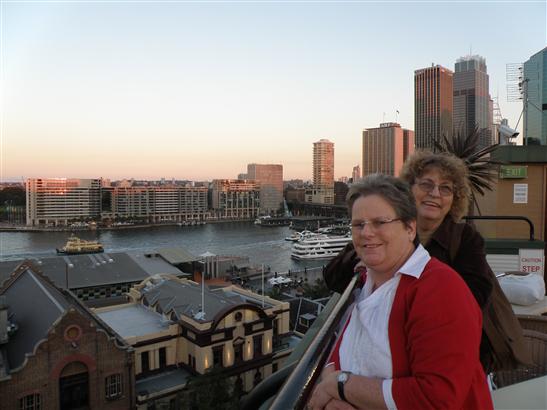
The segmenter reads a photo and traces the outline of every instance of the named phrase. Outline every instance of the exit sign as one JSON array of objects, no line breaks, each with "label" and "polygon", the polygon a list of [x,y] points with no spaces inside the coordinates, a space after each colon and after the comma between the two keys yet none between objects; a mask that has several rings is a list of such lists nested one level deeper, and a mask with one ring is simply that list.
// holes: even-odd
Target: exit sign
[{"label": "exit sign", "polygon": [[527,176],[527,166],[512,166],[502,165],[500,168],[500,179],[521,178],[526,178]]}]

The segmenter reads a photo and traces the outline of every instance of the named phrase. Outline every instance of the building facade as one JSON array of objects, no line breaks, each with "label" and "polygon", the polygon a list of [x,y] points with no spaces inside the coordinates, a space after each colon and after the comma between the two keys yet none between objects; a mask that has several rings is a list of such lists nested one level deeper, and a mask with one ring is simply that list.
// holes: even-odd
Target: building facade
[{"label": "building facade", "polygon": [[98,221],[109,222],[128,219],[139,222],[151,223],[197,221],[204,221],[208,215],[208,188],[204,186],[166,184],[154,185],[134,185],[126,181],[112,187],[99,179],[74,179],[58,178],[56,179],[27,179],[26,186],[27,206],[26,204],[27,226],[67,226],[76,221]]},{"label": "building facade", "polygon": [[493,102],[490,97],[489,90],[489,78],[485,59],[477,55],[462,57],[455,62],[455,69],[453,77],[453,126],[456,133],[461,133],[466,136],[471,134],[476,127],[478,127],[479,137],[479,150],[494,143],[493,136]]},{"label": "building facade", "polygon": [[414,79],[415,91],[414,99],[415,103],[415,129],[416,147],[421,149],[426,148],[432,149],[434,140],[440,138],[444,135],[451,136],[453,127],[452,123],[453,111],[453,72],[450,70],[439,65],[433,66],[427,68],[416,70]]},{"label": "building facade", "polygon": [[383,173],[395,176],[398,176],[402,166],[407,157],[413,153],[415,144],[413,131],[401,128],[400,124],[394,123],[382,123],[379,127],[366,129],[363,132],[362,153],[363,173],[363,177],[376,173]]},{"label": "building facade", "polygon": [[[0,408],[5,409],[33,409],[50,410],[84,408],[88,409],[123,410],[135,407],[133,349],[82,306],[68,293],[59,291],[52,283],[30,264],[22,263],[0,289]],[[11,329],[6,334],[5,329]]]},{"label": "building facade", "polygon": [[220,219],[253,219],[257,218],[260,212],[260,186],[258,182],[254,180],[230,180],[225,179],[221,180],[212,180],[211,200],[212,212],[213,217]]},{"label": "building facade", "polygon": [[524,95],[525,94],[523,122],[524,130],[525,144],[536,143],[543,145],[547,145],[547,46],[545,48],[532,56],[523,64],[524,88]]},{"label": "building facade", "polygon": [[[166,275],[149,278],[130,292],[131,303],[97,310],[97,315],[123,337],[135,350],[135,361],[137,408],[145,409],[152,405],[171,405],[175,408],[182,408],[180,392],[185,389],[189,377],[201,375],[215,367],[223,374],[227,381],[239,386],[242,392],[248,392],[263,379],[282,367],[293,346],[288,340],[298,341],[289,330],[289,303],[261,296],[235,286],[231,286],[212,290],[195,282]],[[140,321],[147,324],[136,328],[131,324]]]},{"label": "building facade", "polygon": [[101,179],[39,178],[26,180],[26,214],[27,225],[35,226],[40,225],[51,226],[68,225],[71,221],[94,220],[100,217],[100,199]]},{"label": "building facade", "polygon": [[334,143],[333,143],[326,139],[322,139],[313,143],[313,189],[306,191],[306,202],[330,204],[334,204]]},{"label": "building facade", "polygon": [[277,212],[278,210],[282,208],[283,196],[283,166],[279,164],[248,164],[246,178],[260,182],[260,214],[269,214]]}]

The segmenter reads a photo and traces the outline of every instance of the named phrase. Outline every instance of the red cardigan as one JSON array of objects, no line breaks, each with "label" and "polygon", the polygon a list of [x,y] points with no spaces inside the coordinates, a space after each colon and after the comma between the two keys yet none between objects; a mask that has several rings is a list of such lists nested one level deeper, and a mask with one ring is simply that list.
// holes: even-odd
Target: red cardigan
[{"label": "red cardigan", "polygon": [[[434,258],[430,259],[419,279],[403,274],[398,286],[389,318],[388,333],[392,359],[393,371],[392,394],[398,410],[435,409],[494,409],[486,378],[479,360],[479,346],[481,337],[482,321],[481,312],[473,296],[465,283],[454,270]],[[339,339],[331,358],[339,369],[338,351],[342,337]]]}]

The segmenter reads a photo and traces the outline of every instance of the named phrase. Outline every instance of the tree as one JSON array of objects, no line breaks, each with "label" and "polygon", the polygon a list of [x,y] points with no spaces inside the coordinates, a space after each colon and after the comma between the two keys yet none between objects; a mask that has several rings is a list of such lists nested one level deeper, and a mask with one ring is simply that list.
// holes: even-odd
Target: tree
[{"label": "tree", "polygon": [[477,202],[476,195],[484,196],[485,190],[492,191],[494,186],[499,165],[503,164],[503,162],[492,159],[490,154],[494,152],[500,144],[498,143],[479,149],[480,134],[486,130],[475,126],[472,132],[466,136],[461,131],[457,133],[451,138],[444,134],[441,139],[434,139],[434,145],[437,150],[455,155],[463,160],[467,166],[471,188],[471,196],[470,213],[473,214],[473,205],[481,215]]},{"label": "tree", "polygon": [[328,297],[331,293],[326,284],[322,278],[317,278],[313,284],[303,283],[302,287],[304,291],[303,296],[309,299],[314,300],[323,298]]},{"label": "tree", "polygon": [[223,369],[216,366],[207,370],[205,374],[190,377],[186,385],[187,393],[183,400],[183,407],[192,410],[196,409],[203,410],[235,410],[239,409],[239,400],[240,394],[234,382],[224,374]]}]

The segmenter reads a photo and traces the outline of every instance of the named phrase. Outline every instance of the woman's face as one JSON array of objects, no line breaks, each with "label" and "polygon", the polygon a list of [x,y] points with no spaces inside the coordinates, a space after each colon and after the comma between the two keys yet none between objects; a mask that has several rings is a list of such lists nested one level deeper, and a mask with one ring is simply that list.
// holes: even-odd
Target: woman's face
[{"label": "woman's face", "polygon": [[418,218],[418,222],[423,219],[440,224],[452,207],[454,186],[452,181],[442,176],[441,172],[436,168],[428,168],[415,182],[412,189],[416,202]]},{"label": "woman's face", "polygon": [[358,256],[367,267],[379,273],[394,273],[406,260],[414,247],[413,243],[416,233],[416,224],[413,220],[408,227],[399,220],[393,207],[382,197],[378,195],[371,195],[364,197],[359,197],[352,206],[352,237],[354,246]]}]

